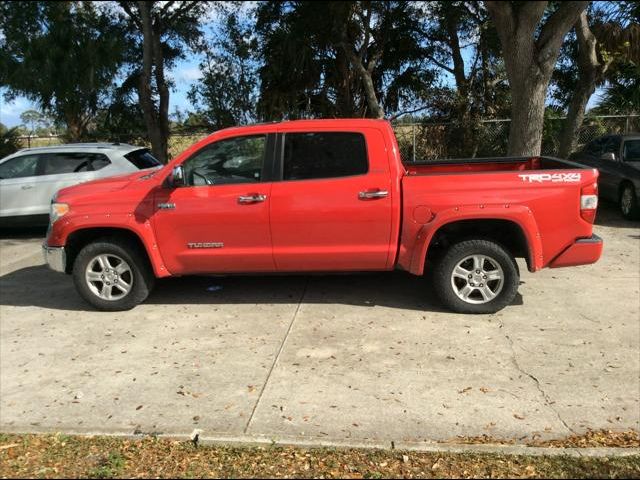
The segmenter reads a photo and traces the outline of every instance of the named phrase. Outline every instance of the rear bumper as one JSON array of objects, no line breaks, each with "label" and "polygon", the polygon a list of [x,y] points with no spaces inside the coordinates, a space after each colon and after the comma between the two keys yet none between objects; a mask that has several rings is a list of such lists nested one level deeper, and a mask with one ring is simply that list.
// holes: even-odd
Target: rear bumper
[{"label": "rear bumper", "polygon": [[572,266],[590,264],[595,263],[601,256],[603,248],[603,240],[595,234],[591,238],[579,239],[551,262],[548,267],[553,268]]},{"label": "rear bumper", "polygon": [[51,269],[58,272],[65,273],[66,267],[66,255],[64,247],[50,247],[45,244],[42,245],[43,255],[45,261]]}]

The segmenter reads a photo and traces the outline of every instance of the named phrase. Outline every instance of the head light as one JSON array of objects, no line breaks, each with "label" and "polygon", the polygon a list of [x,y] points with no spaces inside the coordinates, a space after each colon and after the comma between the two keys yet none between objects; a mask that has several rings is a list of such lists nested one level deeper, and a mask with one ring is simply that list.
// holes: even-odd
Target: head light
[{"label": "head light", "polygon": [[69,205],[65,203],[59,203],[55,202],[51,203],[50,212],[50,223],[52,224],[67,213],[69,210]]}]

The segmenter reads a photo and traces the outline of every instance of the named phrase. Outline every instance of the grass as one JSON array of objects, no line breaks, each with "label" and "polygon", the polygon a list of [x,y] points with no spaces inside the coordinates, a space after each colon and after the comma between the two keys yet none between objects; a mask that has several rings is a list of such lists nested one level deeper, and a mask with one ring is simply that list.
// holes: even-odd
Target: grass
[{"label": "grass", "polygon": [[[499,478],[509,477],[542,478],[640,478],[640,455],[605,457],[536,456],[481,453],[407,452],[394,450],[270,447],[197,446],[192,443],[153,438],[131,439],[116,437],[86,437],[63,435],[4,435],[0,437],[0,477],[5,478],[87,478],[157,477],[164,478],[238,477],[305,478],[471,478],[476,477]],[[632,446],[638,446],[637,435]]]}]

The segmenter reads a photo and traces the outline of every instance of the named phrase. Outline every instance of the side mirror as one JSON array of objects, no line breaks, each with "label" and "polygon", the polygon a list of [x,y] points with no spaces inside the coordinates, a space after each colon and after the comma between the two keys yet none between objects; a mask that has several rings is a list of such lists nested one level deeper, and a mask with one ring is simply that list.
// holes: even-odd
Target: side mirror
[{"label": "side mirror", "polygon": [[185,186],[186,183],[185,178],[184,167],[181,165],[179,165],[174,167],[170,176],[169,175],[169,180],[168,184],[172,187],[177,188]]},{"label": "side mirror", "polygon": [[611,152],[606,152],[608,153],[603,153],[600,157],[601,160],[612,161],[616,161],[616,157],[615,153]]}]

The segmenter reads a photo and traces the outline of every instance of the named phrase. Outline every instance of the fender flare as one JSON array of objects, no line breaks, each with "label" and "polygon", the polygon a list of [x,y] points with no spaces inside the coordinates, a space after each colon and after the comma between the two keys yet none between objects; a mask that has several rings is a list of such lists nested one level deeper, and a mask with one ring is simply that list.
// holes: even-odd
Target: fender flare
[{"label": "fender flare", "polygon": [[538,227],[531,209],[522,205],[479,205],[459,206],[440,211],[436,215],[432,221],[422,226],[418,232],[409,271],[416,275],[423,275],[427,252],[435,234],[444,226],[463,220],[500,220],[512,222],[520,228],[527,243],[529,270],[533,272],[541,269],[543,264],[542,242]]},{"label": "fender flare", "polygon": [[166,268],[157,245],[154,231],[150,222],[148,219],[141,222],[134,219],[133,215],[129,214],[117,214],[115,215],[83,215],[63,220],[65,223],[64,236],[59,239],[59,244],[66,245],[70,236],[83,231],[104,229],[116,231],[126,231],[136,236],[142,245],[146,252],[156,277],[160,278],[172,275]]}]

